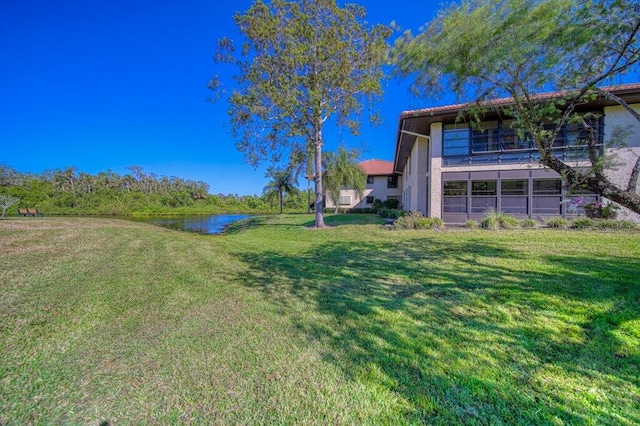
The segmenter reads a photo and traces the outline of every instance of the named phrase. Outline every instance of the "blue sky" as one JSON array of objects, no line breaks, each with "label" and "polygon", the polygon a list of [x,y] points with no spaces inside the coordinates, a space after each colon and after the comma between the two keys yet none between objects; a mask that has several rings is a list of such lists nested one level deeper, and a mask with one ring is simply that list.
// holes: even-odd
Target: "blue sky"
[{"label": "blue sky", "polygon": [[[141,166],[146,172],[206,181],[211,193],[260,194],[266,183],[263,166],[255,170],[246,164],[230,136],[226,102],[208,103],[209,92],[205,87],[212,75],[221,72],[212,61],[216,41],[223,36],[238,37],[232,16],[249,8],[251,0],[192,0],[181,2],[161,0],[67,0],[61,1],[22,0],[0,2],[0,162],[23,172],[39,172],[73,166],[90,174],[109,169],[122,174],[132,165]],[[361,136],[353,137],[345,130],[325,129],[325,149],[334,150],[340,145],[364,148],[363,158],[392,159],[398,115],[401,111],[443,103],[413,98],[407,91],[407,83],[392,81],[387,82],[383,101],[377,105],[384,122],[373,129],[364,116]],[[387,23],[394,21],[404,28],[416,30],[434,16],[441,1],[404,0],[398,3],[380,0],[361,0],[371,23]]]}]

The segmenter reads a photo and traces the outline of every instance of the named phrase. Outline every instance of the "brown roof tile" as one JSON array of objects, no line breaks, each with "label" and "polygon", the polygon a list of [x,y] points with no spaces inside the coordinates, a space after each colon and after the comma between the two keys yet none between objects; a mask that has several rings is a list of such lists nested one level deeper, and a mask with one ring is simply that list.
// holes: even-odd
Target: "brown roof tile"
[{"label": "brown roof tile", "polygon": [[369,175],[375,176],[386,175],[393,175],[393,162],[389,161],[380,160],[374,159],[361,161],[359,164],[365,171]]}]

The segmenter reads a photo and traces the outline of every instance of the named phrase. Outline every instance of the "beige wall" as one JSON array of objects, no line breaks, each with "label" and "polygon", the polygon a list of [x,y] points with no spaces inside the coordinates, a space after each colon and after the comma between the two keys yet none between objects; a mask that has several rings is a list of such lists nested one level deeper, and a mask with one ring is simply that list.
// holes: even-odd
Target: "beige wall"
[{"label": "beige wall", "polygon": [[[366,204],[366,196],[371,196],[384,202],[389,196],[395,196],[401,199],[402,191],[402,177],[398,175],[398,183],[397,188],[387,188],[387,176],[374,176],[374,184],[367,184],[362,198],[359,198],[355,191],[350,189],[341,190],[341,196],[350,196],[350,203],[347,205],[339,205],[338,208],[371,208],[373,204]],[[325,204],[327,208],[335,208],[335,202],[327,195]]]},{"label": "beige wall", "polygon": [[402,177],[403,185],[402,187],[403,199],[402,207],[404,210],[417,211],[427,214],[427,188],[426,188],[428,168],[428,151],[429,145],[427,137],[416,137],[411,152],[404,169]]},{"label": "beige wall", "polygon": [[[615,164],[610,169],[607,174],[612,181],[621,186],[626,187],[633,167],[640,153],[640,123],[621,106],[605,107],[605,143],[610,143],[617,128],[622,128],[631,132],[625,140],[627,147],[612,147],[607,149],[607,154],[611,156]],[[640,223],[640,215],[623,208],[619,210],[618,217],[621,219],[632,220]],[[640,104],[633,104],[633,109],[640,113]]]}]

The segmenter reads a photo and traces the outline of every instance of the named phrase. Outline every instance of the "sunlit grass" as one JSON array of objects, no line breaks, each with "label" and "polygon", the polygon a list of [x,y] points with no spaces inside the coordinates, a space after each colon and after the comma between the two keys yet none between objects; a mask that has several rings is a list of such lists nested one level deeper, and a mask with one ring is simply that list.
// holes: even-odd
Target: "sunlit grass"
[{"label": "sunlit grass", "polygon": [[483,230],[393,231],[381,227],[374,216],[327,215],[328,230],[311,229],[312,214],[252,219],[231,227],[227,235],[214,237],[188,234],[120,220],[56,218],[14,219],[0,222],[0,424],[49,423],[96,423],[107,420],[121,424],[158,423],[325,423],[640,424],[640,260],[639,234],[529,230],[492,232]]}]

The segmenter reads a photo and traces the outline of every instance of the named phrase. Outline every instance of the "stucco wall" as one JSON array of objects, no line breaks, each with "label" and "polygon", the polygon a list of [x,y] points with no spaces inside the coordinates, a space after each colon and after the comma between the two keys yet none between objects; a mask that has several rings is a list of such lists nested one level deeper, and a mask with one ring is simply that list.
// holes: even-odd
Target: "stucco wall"
[{"label": "stucco wall", "polygon": [[[640,153],[640,123],[630,114],[623,108],[619,106],[615,106],[605,108],[605,143],[610,144],[613,139],[617,129],[622,129],[626,130],[630,133],[624,140],[626,147],[609,147],[606,152],[612,157],[615,164],[612,168],[608,170],[607,174],[614,182],[623,187],[627,186],[631,171]],[[623,208],[619,212],[618,217],[621,219],[631,220],[640,223],[640,215]],[[640,104],[631,105],[636,111],[640,112]]]},{"label": "stucco wall", "polygon": [[[347,205],[339,205],[339,208],[371,208],[373,204],[367,204],[366,201],[367,196],[371,196],[384,202],[389,196],[396,196],[400,198],[402,194],[402,177],[398,175],[398,183],[397,188],[387,188],[387,176],[374,176],[374,184],[367,184],[362,198],[359,198],[355,191],[350,189],[341,190],[340,195],[343,196],[351,196],[351,203]],[[328,209],[336,207],[333,201],[327,194],[325,205]]]},{"label": "stucco wall", "polygon": [[403,210],[419,211],[426,215],[427,213],[427,190],[426,186],[428,167],[428,151],[429,143],[427,138],[420,137],[416,137],[410,155],[404,169],[402,177],[403,184],[402,189],[402,193],[404,194],[402,206]]}]

